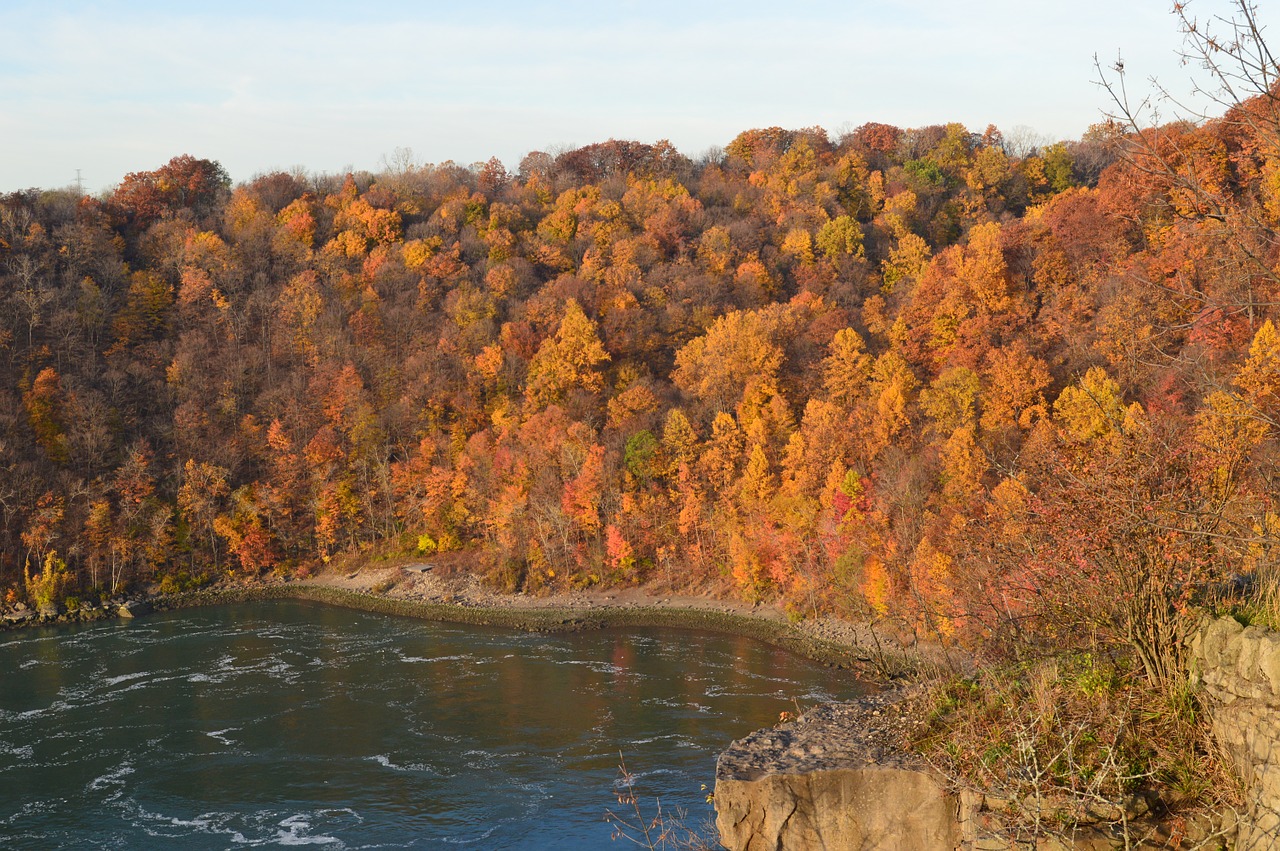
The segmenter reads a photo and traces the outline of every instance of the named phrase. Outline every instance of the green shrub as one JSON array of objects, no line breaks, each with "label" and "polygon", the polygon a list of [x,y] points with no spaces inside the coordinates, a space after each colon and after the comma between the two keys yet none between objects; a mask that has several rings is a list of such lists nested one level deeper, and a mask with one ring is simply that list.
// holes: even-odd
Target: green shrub
[{"label": "green shrub", "polygon": [[184,569],[171,573],[165,574],[160,578],[158,591],[163,594],[170,594],[183,593],[197,590],[209,584],[212,580],[208,575],[202,573],[194,575]]}]

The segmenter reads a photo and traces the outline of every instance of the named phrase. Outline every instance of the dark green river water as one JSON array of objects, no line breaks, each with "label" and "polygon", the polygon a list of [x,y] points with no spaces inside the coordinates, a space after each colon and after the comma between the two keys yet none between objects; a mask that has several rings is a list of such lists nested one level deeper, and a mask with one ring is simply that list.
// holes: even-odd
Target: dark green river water
[{"label": "dark green river water", "polygon": [[731,740],[775,721],[781,710],[858,691],[847,675],[745,638],[672,630],[627,630],[552,636],[415,621],[297,602],[277,602],[203,609],[85,627],[22,631],[0,635],[0,848],[233,848],[314,845],[335,848],[521,848],[592,849],[612,845],[603,811],[618,808],[615,793],[619,750],[624,754],[648,814],[657,795],[666,809],[683,806],[694,824],[712,814],[700,785],[713,783],[715,755]]}]

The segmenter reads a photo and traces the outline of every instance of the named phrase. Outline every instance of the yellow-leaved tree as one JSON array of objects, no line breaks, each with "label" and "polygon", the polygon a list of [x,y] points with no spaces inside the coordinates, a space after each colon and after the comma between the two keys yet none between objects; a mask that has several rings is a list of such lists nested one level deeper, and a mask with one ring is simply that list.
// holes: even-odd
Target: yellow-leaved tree
[{"label": "yellow-leaved tree", "polygon": [[593,392],[598,391],[604,384],[598,367],[611,359],[598,337],[596,324],[587,317],[576,300],[568,299],[559,328],[554,336],[544,340],[530,364],[527,385],[527,397],[538,409],[559,401],[570,389],[579,388]]},{"label": "yellow-leaved tree", "polygon": [[1091,367],[1077,384],[1066,386],[1054,404],[1053,410],[1065,432],[1072,439],[1083,442],[1110,434],[1124,420],[1124,407],[1120,394],[1119,385],[1100,367]]},{"label": "yellow-leaved tree", "polygon": [[1271,320],[1266,320],[1256,333],[1250,347],[1249,355],[1237,373],[1233,383],[1242,391],[1243,397],[1255,411],[1274,425],[1276,416],[1280,409],[1280,337]]}]

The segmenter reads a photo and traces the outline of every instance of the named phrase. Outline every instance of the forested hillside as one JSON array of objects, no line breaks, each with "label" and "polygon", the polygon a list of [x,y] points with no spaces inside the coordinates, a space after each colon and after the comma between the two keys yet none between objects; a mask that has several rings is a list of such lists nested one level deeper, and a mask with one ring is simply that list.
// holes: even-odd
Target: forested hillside
[{"label": "forested hillside", "polygon": [[956,124],[907,130],[873,123],[833,140],[822,129],[744,131],[719,154],[692,161],[667,144],[609,141],[553,156],[531,153],[512,175],[499,163],[410,167],[338,177],[272,173],[233,188],[218,163],[181,156],[98,199],[38,190],[0,197],[0,580],[10,598],[93,594],[122,585],[307,572],[343,552],[465,553],[498,586],[525,591],[642,582],[784,601],[798,614],[819,610],[898,617],[936,636],[1059,640],[1104,633],[1143,649],[1177,608],[1225,578],[1264,565],[1277,527],[1272,482],[1280,391],[1280,337],[1273,325],[1280,216],[1280,149],[1272,102],[1261,98],[1204,125],[1172,124],[1138,134],[1104,123],[1079,140],[1026,150]]}]

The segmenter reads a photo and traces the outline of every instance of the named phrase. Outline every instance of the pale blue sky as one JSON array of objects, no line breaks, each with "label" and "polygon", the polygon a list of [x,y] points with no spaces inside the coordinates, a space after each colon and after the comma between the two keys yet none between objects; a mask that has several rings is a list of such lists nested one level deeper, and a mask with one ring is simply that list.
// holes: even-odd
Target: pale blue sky
[{"label": "pale blue sky", "polygon": [[[365,7],[327,2],[220,2],[189,10],[170,3],[0,0],[0,191],[69,185],[80,167],[88,192],[112,187],[126,172],[155,168],[180,153],[220,160],[237,182],[260,172],[301,166],[311,171],[377,170],[396,148],[411,147],[419,161],[468,163],[497,155],[513,170],[527,151],[582,145],[611,138],[668,139],[692,157],[750,127],[822,125],[834,134],[872,120],[910,127],[958,120],[977,132],[992,122],[1008,132],[1023,125],[1048,138],[1076,137],[1099,118],[1106,96],[1094,83],[1093,54],[1109,62],[1122,51],[1132,86],[1143,90],[1150,75],[1183,92],[1189,71],[1176,60],[1182,37],[1164,0],[851,0],[802,3],[789,9],[776,2],[520,2],[497,0],[485,4],[394,2]],[[1203,18],[1230,9],[1226,0],[1192,0],[1191,9]]]}]

